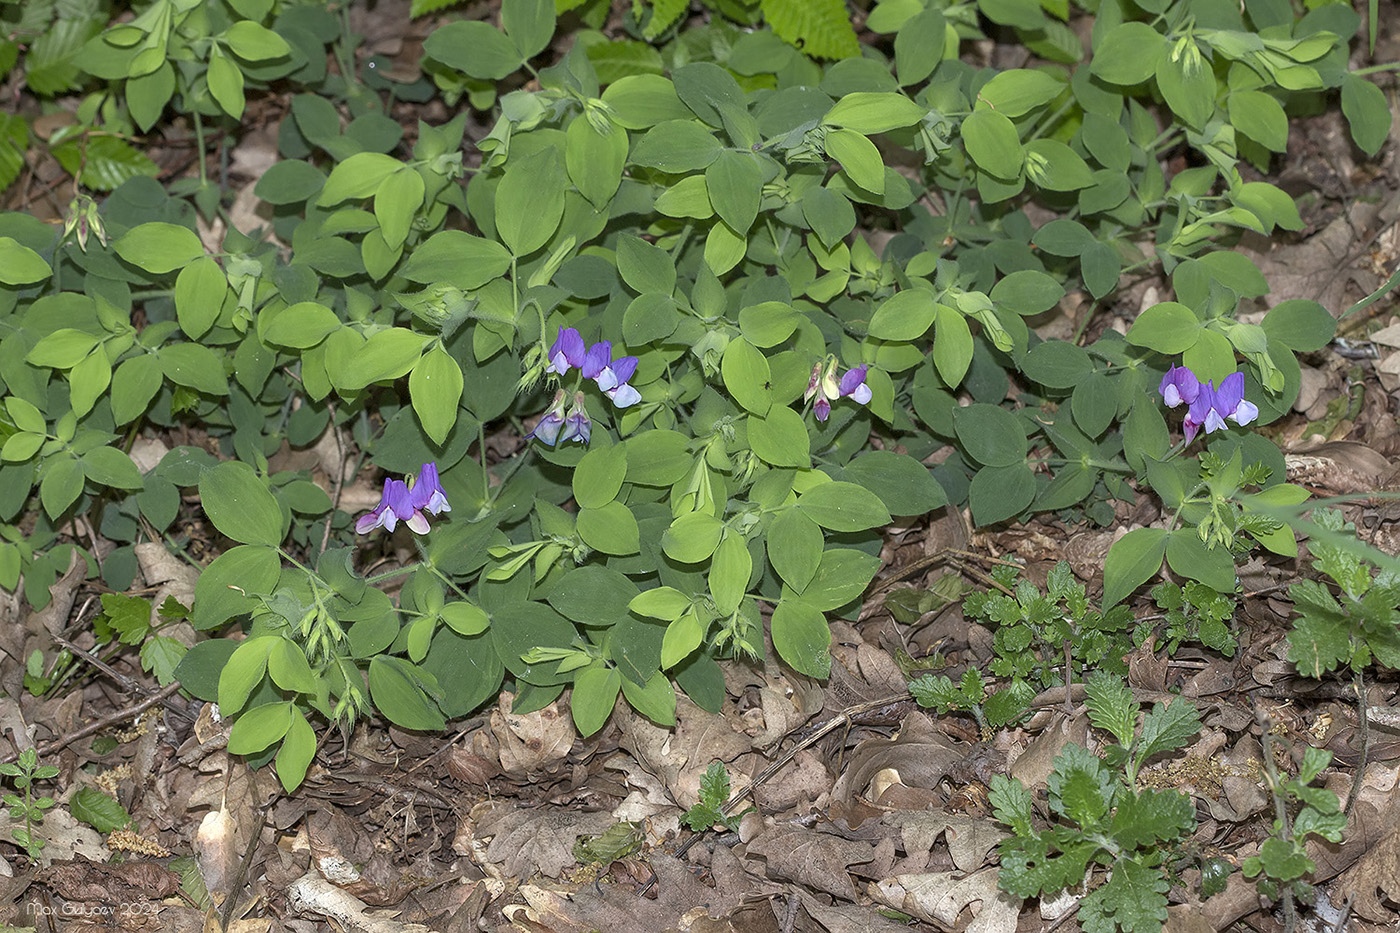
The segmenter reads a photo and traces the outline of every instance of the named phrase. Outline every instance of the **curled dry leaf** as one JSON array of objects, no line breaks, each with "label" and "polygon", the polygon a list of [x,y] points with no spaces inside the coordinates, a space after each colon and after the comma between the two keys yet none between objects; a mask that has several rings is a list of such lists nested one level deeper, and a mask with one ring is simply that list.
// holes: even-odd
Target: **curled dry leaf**
[{"label": "curled dry leaf", "polygon": [[849,901],[856,900],[856,891],[847,870],[848,866],[872,861],[876,855],[875,848],[865,842],[820,833],[797,826],[776,826],[748,844],[747,855],[765,858],[769,875],[801,883]]},{"label": "curled dry leaf", "polygon": [[833,800],[844,804],[848,803],[857,795],[865,793],[875,775],[884,769],[893,768],[899,772],[903,784],[913,787],[933,788],[963,756],[935,726],[929,716],[917,711],[906,717],[895,739],[873,738],[860,743],[851,754],[849,763],[831,791]]},{"label": "curled dry leaf", "polygon": [[473,818],[477,824],[477,836],[494,836],[486,850],[486,858],[495,863],[502,863],[505,876],[520,879],[538,873],[556,878],[566,869],[577,863],[572,850],[580,836],[601,834],[616,822],[610,812],[604,811],[585,813],[568,810],[521,809],[509,803],[484,803],[473,809]]},{"label": "curled dry leaf", "polygon": [[1341,876],[1339,882],[1342,889],[1354,893],[1353,909],[1359,916],[1378,923],[1393,923],[1397,912],[1382,903],[1382,898],[1393,903],[1400,903],[1400,831],[1392,831],[1375,845]]},{"label": "curled dry leaf", "polygon": [[1013,933],[1016,929],[1022,901],[997,889],[997,869],[990,868],[967,875],[957,872],[944,872],[898,875],[886,880],[870,884],[867,890],[872,898],[885,905],[945,929],[955,928],[963,911],[976,904],[975,916],[965,933]]},{"label": "curled dry leaf", "polygon": [[[725,717],[704,711],[687,699],[680,698],[677,709],[677,726],[672,730],[661,728],[629,710],[620,710],[614,714],[622,732],[621,746],[637,759],[645,769],[659,777],[674,802],[686,809],[699,801],[700,780],[711,763],[717,761],[727,764],[751,749],[751,741],[745,736],[737,733]],[[732,775],[735,791],[747,784]]]},{"label": "curled dry leaf", "polygon": [[503,691],[497,708],[491,712],[490,729],[499,742],[499,756],[502,769],[509,775],[528,775],[546,771],[567,756],[575,738],[575,733],[570,717],[561,710],[557,702],[528,714],[516,714],[509,711],[514,695]]},{"label": "curled dry leaf", "polygon": [[993,821],[960,814],[925,811],[906,811],[889,814],[881,821],[899,827],[904,849],[910,859],[910,864],[917,864],[921,855],[925,863],[940,835],[944,838],[955,866],[962,872],[976,871],[983,866],[991,850],[1008,835]]}]

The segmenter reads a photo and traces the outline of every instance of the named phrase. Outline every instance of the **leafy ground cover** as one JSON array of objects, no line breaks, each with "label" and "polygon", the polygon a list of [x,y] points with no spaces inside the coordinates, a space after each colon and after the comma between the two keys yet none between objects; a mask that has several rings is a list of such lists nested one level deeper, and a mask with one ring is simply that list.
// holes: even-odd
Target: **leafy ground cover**
[{"label": "leafy ground cover", "polygon": [[1400,666],[1400,563],[1393,489],[1400,340],[1392,314],[1400,229],[1392,124],[1397,18],[1385,3],[1178,0],[812,2],[515,0],[478,4],[61,0],[0,6],[12,112],[0,118],[0,586],[6,878],[0,922],[34,928],[686,930],[1385,929],[1398,917],[1394,673]]}]

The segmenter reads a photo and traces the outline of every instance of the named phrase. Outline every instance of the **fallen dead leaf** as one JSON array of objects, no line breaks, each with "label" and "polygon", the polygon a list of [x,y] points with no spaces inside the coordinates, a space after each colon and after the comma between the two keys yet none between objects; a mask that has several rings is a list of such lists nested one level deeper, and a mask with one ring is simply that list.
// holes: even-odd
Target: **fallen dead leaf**
[{"label": "fallen dead leaf", "polygon": [[769,875],[798,882],[847,900],[856,900],[856,891],[847,870],[848,866],[872,861],[876,856],[875,848],[866,842],[845,839],[796,826],[774,826],[748,844],[746,854],[766,859]]},{"label": "fallen dead leaf", "polygon": [[499,743],[499,755],[502,768],[507,774],[526,776],[542,772],[566,758],[572,746],[576,734],[569,716],[563,712],[557,702],[536,711],[522,715],[509,712],[514,696],[508,692],[502,692],[497,708],[491,713],[490,728]]},{"label": "fallen dead leaf", "polygon": [[972,922],[966,927],[966,933],[1015,933],[1022,900],[999,890],[997,886],[997,869],[989,868],[967,875],[957,872],[944,872],[902,875],[870,884],[867,889],[870,896],[878,902],[945,929],[957,928],[960,915],[973,904],[981,904]]},{"label": "fallen dead leaf", "polygon": [[482,803],[473,809],[472,816],[477,825],[476,834],[481,837],[493,836],[484,855],[492,862],[501,863],[505,876],[522,879],[537,873],[557,878],[568,868],[576,864],[573,848],[580,836],[601,834],[616,822],[609,811],[584,813],[572,810],[520,808],[509,802]]}]

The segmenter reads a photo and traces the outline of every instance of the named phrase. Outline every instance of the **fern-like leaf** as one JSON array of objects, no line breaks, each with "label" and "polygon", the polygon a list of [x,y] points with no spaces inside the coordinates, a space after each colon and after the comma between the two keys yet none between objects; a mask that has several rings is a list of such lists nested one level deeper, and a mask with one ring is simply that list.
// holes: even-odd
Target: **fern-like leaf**
[{"label": "fern-like leaf", "polygon": [[643,29],[643,37],[649,40],[655,39],[668,29],[685,13],[689,5],[689,0],[654,0],[651,4],[652,15],[650,20]]},{"label": "fern-like leaf", "polygon": [[153,161],[116,136],[106,135],[92,135],[84,142],[79,138],[73,138],[53,147],[52,153],[66,171],[76,176],[81,169],[81,182],[87,188],[99,191],[111,191],[129,178],[139,175],[155,177],[160,171]]},{"label": "fern-like leaf", "polygon": [[761,6],[765,20],[778,36],[797,47],[813,58],[837,59],[858,56],[860,52],[859,43],[848,13],[844,0],[762,0]]},{"label": "fern-like leaf", "polygon": [[462,3],[464,0],[412,0],[410,8],[410,18],[417,18]]},{"label": "fern-like leaf", "polygon": [[22,117],[10,115],[0,115],[0,191],[15,181],[23,166],[23,155],[28,143],[28,125]]}]

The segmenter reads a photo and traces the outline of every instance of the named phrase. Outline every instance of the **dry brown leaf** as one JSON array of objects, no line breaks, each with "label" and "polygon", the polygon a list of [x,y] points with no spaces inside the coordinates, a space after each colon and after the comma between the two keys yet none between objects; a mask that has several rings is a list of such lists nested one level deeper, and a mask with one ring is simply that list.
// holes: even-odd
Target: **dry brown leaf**
[{"label": "dry brown leaf", "polygon": [[737,895],[732,903],[721,904],[722,894],[699,882],[685,865],[673,857],[658,853],[650,863],[657,876],[657,897],[653,900],[638,897],[630,887],[619,885],[586,886],[567,895],[535,885],[523,885],[520,890],[529,905],[535,921],[557,931],[577,931],[602,930],[611,933],[659,933],[666,930],[695,929],[694,924],[709,917],[720,917],[738,906]]},{"label": "dry brown leaf", "polygon": [[851,754],[849,763],[831,791],[833,801],[848,805],[856,795],[864,794],[876,774],[888,768],[897,770],[903,783],[908,786],[930,788],[936,786],[954,764],[964,757],[964,752],[952,747],[948,740],[924,713],[916,711],[904,719],[899,733],[894,739],[874,738],[860,743]]},{"label": "dry brown leaf", "polygon": [[1397,913],[1383,904],[1377,892],[1393,903],[1400,902],[1400,829],[1390,833],[1378,842],[1339,878],[1341,888],[1356,895],[1352,907],[1359,916],[1377,922],[1393,922]]},{"label": "dry brown leaf", "polygon": [[960,814],[920,811],[904,811],[889,814],[881,821],[900,828],[904,848],[912,863],[918,862],[917,856],[921,855],[925,863],[939,837],[944,837],[954,864],[962,872],[973,872],[984,866],[988,854],[1000,841],[1008,836],[995,822]]},{"label": "dry brown leaf", "polygon": [[967,876],[957,871],[902,875],[870,884],[867,889],[870,896],[880,903],[946,929],[956,928],[960,914],[974,904],[979,904],[975,917],[967,927],[965,933],[1015,933],[1022,900],[999,890],[997,886],[998,869],[988,868]]},{"label": "dry brown leaf", "polygon": [[680,807],[687,808],[698,802],[700,779],[713,761],[728,763],[751,749],[751,742],[746,736],[739,734],[725,717],[702,710],[692,702],[682,697],[677,706],[677,724],[674,730],[662,728],[629,710],[620,709],[613,715],[622,732],[621,746],[633,755],[646,770],[660,778],[672,800]]},{"label": "dry brown leaf", "polygon": [[1086,716],[1078,716],[1071,720],[1057,714],[1052,725],[1030,742],[1024,751],[1010,765],[1010,775],[1032,790],[1045,785],[1054,768],[1053,762],[1067,744],[1073,743],[1082,746],[1088,744],[1089,724]]},{"label": "dry brown leaf", "polygon": [[486,859],[502,864],[505,876],[520,879],[528,878],[536,872],[556,878],[566,869],[577,863],[572,850],[580,836],[601,834],[616,822],[608,811],[584,813],[573,810],[547,809],[521,809],[507,802],[479,804],[472,812],[478,837],[494,836],[486,850]]},{"label": "dry brown leaf", "polygon": [[891,920],[863,905],[824,904],[817,898],[800,889],[796,892],[803,908],[812,919],[823,926],[830,933],[902,933],[909,928],[905,925]]},{"label": "dry brown leaf", "polygon": [[868,843],[820,833],[798,826],[785,825],[772,828],[749,843],[746,851],[749,856],[762,856],[767,862],[769,875],[801,883],[853,902],[858,895],[847,871],[848,866],[872,861],[876,855],[875,848]]},{"label": "dry brown leaf", "polygon": [[566,758],[573,744],[575,733],[570,717],[562,711],[557,702],[528,714],[516,714],[509,711],[514,695],[504,691],[500,697],[498,707],[491,712],[490,726],[499,743],[499,755],[502,768],[506,773],[525,776],[549,770],[551,766]]}]

